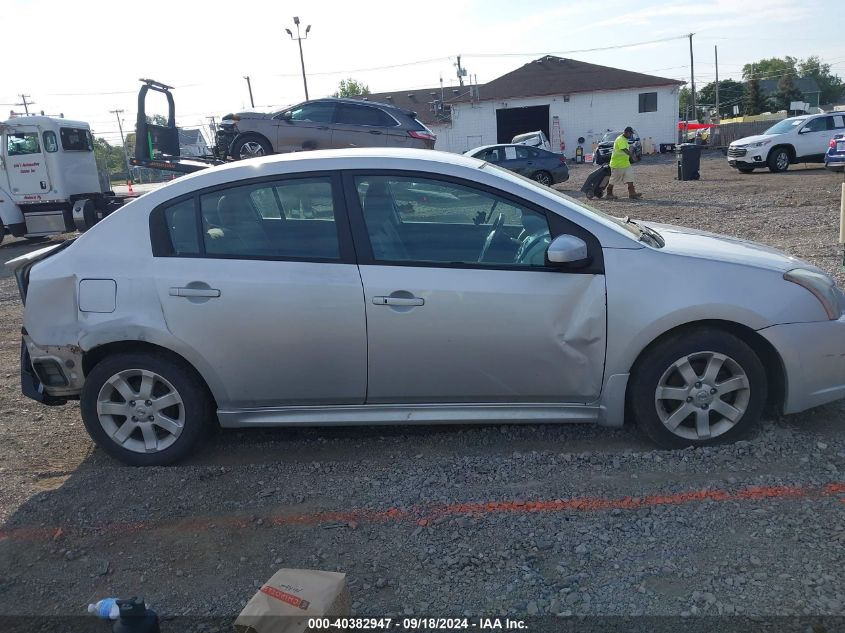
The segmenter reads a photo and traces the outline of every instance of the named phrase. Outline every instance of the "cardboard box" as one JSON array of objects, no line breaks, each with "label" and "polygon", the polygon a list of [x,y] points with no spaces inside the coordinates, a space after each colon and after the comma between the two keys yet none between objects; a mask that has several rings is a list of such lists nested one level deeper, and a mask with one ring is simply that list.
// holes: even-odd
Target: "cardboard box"
[{"label": "cardboard box", "polygon": [[351,599],[344,573],[298,569],[280,569],[260,588],[243,609],[234,624],[236,633],[307,633],[309,619],[316,617],[348,617],[351,613]]}]

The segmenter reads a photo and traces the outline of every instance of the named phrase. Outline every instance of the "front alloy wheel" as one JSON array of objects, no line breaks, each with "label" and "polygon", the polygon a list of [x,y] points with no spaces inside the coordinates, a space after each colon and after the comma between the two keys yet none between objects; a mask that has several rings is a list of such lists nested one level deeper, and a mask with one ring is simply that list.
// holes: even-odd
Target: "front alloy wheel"
[{"label": "front alloy wheel", "polygon": [[733,441],[745,435],[759,420],[766,400],[767,384],[765,371],[759,357],[749,345],[732,333],[711,327],[703,327],[695,330],[684,330],[666,337],[644,352],[633,369],[628,390],[629,404],[638,425],[657,444],[666,448],[681,448],[692,445],[704,445]]},{"label": "front alloy wheel", "polygon": [[669,431],[682,438],[693,440],[708,440],[717,437],[730,430],[745,415],[750,398],[750,385],[746,373],[735,360],[723,354],[707,351],[684,356],[674,362],[661,376],[654,396],[655,406],[660,420]]}]

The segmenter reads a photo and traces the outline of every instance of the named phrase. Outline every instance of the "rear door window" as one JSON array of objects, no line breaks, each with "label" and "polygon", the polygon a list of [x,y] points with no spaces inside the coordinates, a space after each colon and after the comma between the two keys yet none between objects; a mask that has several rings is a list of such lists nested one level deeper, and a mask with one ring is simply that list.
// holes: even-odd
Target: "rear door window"
[{"label": "rear door window", "polygon": [[346,104],[341,104],[338,108],[336,122],[341,124],[356,125],[374,127],[385,127],[393,124],[385,120],[390,118],[379,109],[367,106],[361,106]]}]

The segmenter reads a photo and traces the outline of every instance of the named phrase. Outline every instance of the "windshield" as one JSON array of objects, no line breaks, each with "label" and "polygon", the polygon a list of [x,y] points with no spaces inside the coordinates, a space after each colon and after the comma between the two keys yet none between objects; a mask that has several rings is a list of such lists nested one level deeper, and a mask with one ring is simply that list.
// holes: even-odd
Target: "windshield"
[{"label": "windshield", "polygon": [[624,133],[621,131],[613,131],[611,132],[607,132],[602,136],[601,142],[610,142],[614,141],[619,136]]},{"label": "windshield", "polygon": [[529,185],[533,188],[541,187],[544,192],[551,193],[576,207],[586,210],[591,213],[624,229],[638,239],[642,236],[642,232],[637,224],[626,221],[626,219],[610,215],[591,205],[582,200],[573,198],[553,188],[543,186],[531,179],[499,166],[492,163],[485,163],[484,168],[491,167],[501,174],[512,180],[517,179]]},{"label": "windshield", "polygon": [[794,129],[806,121],[806,118],[798,118],[796,119],[788,119],[781,121],[764,132],[764,134],[769,134],[774,135],[786,133]]}]

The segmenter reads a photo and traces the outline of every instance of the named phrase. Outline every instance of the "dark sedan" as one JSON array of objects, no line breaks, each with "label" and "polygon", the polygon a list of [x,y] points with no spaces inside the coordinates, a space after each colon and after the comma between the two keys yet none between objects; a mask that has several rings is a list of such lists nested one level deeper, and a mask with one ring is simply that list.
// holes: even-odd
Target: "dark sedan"
[{"label": "dark sedan", "polygon": [[465,152],[466,155],[481,159],[500,166],[530,178],[547,186],[567,181],[569,177],[569,172],[563,155],[536,148],[523,145],[507,144],[483,146]]},{"label": "dark sedan", "polygon": [[832,171],[843,171],[845,168],[845,133],[838,133],[831,140],[824,160],[826,168]]}]

